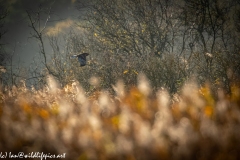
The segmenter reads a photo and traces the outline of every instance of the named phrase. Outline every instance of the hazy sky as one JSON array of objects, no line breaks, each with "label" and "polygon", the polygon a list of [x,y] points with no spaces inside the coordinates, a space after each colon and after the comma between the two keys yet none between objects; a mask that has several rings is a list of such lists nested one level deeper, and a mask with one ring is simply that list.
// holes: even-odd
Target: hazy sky
[{"label": "hazy sky", "polygon": [[[54,34],[54,32],[59,31],[64,32],[72,25],[74,21],[78,16],[78,12],[75,8],[75,0],[5,0],[6,5],[8,9],[9,13],[8,18],[7,16],[5,27],[6,25],[7,33],[3,37],[2,42],[6,44],[5,48],[8,53],[14,53],[13,59],[16,66],[19,62],[20,65],[28,66],[33,60],[33,58],[39,57],[39,50],[38,43],[35,38],[31,38],[31,33],[30,35],[31,30],[28,24],[28,18],[25,10],[30,10],[34,11],[38,9],[41,4],[41,8],[47,8],[51,7],[51,11],[52,13],[46,28],[45,34]],[[47,52],[51,52],[51,47],[47,46]],[[46,46],[48,43],[46,38],[45,39]]]}]

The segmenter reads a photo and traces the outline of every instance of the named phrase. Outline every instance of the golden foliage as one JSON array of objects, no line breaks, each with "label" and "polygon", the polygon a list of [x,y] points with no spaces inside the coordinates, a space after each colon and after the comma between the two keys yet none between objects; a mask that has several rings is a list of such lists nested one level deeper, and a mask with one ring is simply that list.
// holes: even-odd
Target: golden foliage
[{"label": "golden foliage", "polygon": [[139,87],[132,87],[128,92],[124,93],[123,84],[119,83],[115,86],[116,95],[111,95],[105,91],[97,91],[88,97],[86,97],[85,93],[77,83],[66,85],[63,89],[57,88],[53,78],[49,85],[53,91],[45,88],[33,92],[32,90],[16,88],[1,93],[0,114],[0,150],[4,152],[15,152],[22,151],[26,153],[35,152],[40,152],[56,154],[60,154],[66,151],[66,159],[222,159],[239,159],[240,143],[239,130],[240,132],[240,91],[239,86],[235,85],[231,87],[232,93],[227,95],[220,89],[217,97],[213,96],[209,84],[200,88],[195,84],[186,84],[179,95],[170,96],[166,90],[160,90],[156,93],[152,93],[146,77],[139,78]]}]

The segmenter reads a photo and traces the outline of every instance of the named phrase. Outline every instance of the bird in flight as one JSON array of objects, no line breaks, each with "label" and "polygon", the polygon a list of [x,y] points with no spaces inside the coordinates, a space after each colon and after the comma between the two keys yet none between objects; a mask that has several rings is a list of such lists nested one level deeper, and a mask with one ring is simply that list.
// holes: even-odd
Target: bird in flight
[{"label": "bird in flight", "polygon": [[88,53],[81,53],[83,54],[76,55],[72,55],[71,58],[76,58],[77,57],[81,67],[86,65],[86,57],[90,54]]}]

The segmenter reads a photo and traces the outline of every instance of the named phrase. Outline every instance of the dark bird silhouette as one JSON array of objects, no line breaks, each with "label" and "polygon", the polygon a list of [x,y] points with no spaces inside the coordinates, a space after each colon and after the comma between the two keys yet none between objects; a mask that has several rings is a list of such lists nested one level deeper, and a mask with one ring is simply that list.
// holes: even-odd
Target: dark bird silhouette
[{"label": "dark bird silhouette", "polygon": [[83,54],[75,55],[71,56],[71,58],[76,58],[77,57],[81,67],[86,65],[86,57],[90,54],[88,53],[81,53]]}]

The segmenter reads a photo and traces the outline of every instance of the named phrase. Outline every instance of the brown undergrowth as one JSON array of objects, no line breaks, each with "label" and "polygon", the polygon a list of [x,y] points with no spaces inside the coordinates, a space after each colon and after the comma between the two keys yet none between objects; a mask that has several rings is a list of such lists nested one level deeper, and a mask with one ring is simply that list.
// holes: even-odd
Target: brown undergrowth
[{"label": "brown undergrowth", "polygon": [[166,90],[162,89],[155,93],[153,93],[146,77],[140,75],[138,86],[132,88],[126,92],[124,84],[120,81],[114,85],[115,95],[110,94],[106,91],[97,91],[87,97],[79,82],[74,82],[60,89],[52,77],[50,78],[48,86],[40,90],[28,89],[24,87],[14,88],[7,90],[1,92],[0,111],[0,151],[3,153],[8,152],[15,153],[22,152],[26,154],[33,152],[42,152],[46,154],[60,154],[67,153],[65,159],[151,159],[214,159],[218,160],[225,159],[240,159],[240,92],[239,85],[232,85],[231,90],[231,94],[226,94],[222,89],[218,89],[217,96],[213,96],[209,85],[200,87],[195,84],[190,82],[184,85],[180,93],[170,96]]}]

